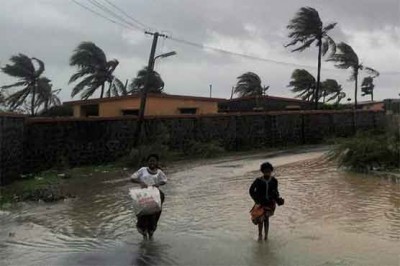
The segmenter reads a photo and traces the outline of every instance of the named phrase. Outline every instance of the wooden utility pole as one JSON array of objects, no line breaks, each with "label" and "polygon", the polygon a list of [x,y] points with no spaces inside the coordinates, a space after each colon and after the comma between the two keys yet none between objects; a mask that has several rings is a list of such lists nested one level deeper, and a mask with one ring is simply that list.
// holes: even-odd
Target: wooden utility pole
[{"label": "wooden utility pole", "polygon": [[138,121],[134,137],[134,147],[137,147],[139,143],[140,136],[145,113],[146,102],[148,89],[148,85],[154,68],[155,55],[157,44],[158,38],[161,37],[167,37],[166,35],[155,32],[156,33],[148,32],[146,30],[145,34],[153,36],[153,40],[149,58],[147,69],[144,86],[142,90],[141,91],[141,99],[139,113]]}]

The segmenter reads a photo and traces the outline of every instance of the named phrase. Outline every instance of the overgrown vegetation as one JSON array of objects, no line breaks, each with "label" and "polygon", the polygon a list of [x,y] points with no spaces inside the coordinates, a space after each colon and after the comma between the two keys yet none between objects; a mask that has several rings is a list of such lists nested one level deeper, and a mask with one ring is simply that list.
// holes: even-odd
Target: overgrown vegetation
[{"label": "overgrown vegetation", "polygon": [[74,197],[65,187],[72,182],[79,182],[84,180],[80,177],[93,175],[93,173],[103,173],[115,171],[119,168],[112,164],[107,165],[79,167],[72,169],[58,170],[54,169],[46,171],[33,175],[28,175],[22,176],[21,180],[19,180],[9,185],[0,188],[0,207],[7,203],[10,203],[24,201],[37,201],[52,202],[62,200],[62,199]]},{"label": "overgrown vegetation", "polygon": [[337,161],[341,167],[344,167],[351,170],[363,172],[367,172],[373,170],[392,170],[400,168],[400,134],[376,132],[358,132],[354,138],[339,139],[330,153],[330,158]]}]

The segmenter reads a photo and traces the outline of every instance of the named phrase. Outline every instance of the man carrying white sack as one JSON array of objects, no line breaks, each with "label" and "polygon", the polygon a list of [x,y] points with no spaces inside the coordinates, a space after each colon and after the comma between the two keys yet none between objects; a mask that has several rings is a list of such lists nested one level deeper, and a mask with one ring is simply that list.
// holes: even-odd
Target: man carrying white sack
[{"label": "man carrying white sack", "polygon": [[165,197],[163,192],[159,190],[159,186],[165,185],[167,181],[167,178],[163,171],[158,167],[159,157],[157,154],[153,154],[147,157],[147,167],[142,167],[129,178],[134,183],[140,184],[142,188],[147,188],[152,187],[156,188],[159,192],[161,200],[161,208],[154,213],[150,214],[137,213],[137,222],[136,226],[139,233],[142,234],[144,239],[148,238],[152,239],[153,235],[156,230],[158,222],[160,218],[162,210],[162,206]]}]

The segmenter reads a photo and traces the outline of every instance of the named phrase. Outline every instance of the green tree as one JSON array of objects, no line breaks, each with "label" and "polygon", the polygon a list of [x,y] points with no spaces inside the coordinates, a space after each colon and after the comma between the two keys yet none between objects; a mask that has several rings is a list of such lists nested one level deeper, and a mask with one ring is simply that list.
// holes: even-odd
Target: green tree
[{"label": "green tree", "polygon": [[[294,46],[298,46],[291,52],[301,52],[310,47],[314,42],[318,48],[318,63],[316,87],[315,94],[320,96],[320,81],[321,63],[321,59],[330,49],[333,55],[335,52],[336,46],[334,41],[327,33],[334,28],[337,23],[331,23],[325,26],[321,20],[318,12],[314,8],[308,7],[302,7],[296,14],[287,27],[290,31],[288,37],[293,40],[285,47]],[[315,108],[318,108],[318,97],[314,96],[315,104]]]},{"label": "green tree", "polygon": [[297,98],[308,101],[314,101],[315,95],[316,81],[313,75],[308,72],[307,70],[303,69],[295,69],[292,74],[291,79],[292,79],[287,87],[291,87],[292,92],[297,94],[296,97]]},{"label": "green tree", "polygon": [[379,76],[379,72],[369,67],[366,67],[361,64],[359,59],[357,55],[351,46],[343,42],[339,44],[338,43],[337,48],[338,52],[331,56],[327,61],[335,62],[335,67],[342,69],[351,69],[352,73],[350,77],[350,81],[354,81],[355,83],[354,97],[355,103],[355,109],[357,109],[358,84],[359,72],[364,70],[368,73],[374,77]]},{"label": "green tree", "polygon": [[0,89],[0,111],[4,111],[4,109],[6,106],[6,102],[5,98],[6,99],[2,91]]},{"label": "green tree", "polygon": [[[12,111],[22,106],[26,103],[26,101],[30,96],[30,113],[33,117],[35,115],[36,103],[37,99],[36,96],[44,90],[44,87],[48,79],[45,77],[41,76],[45,69],[44,62],[36,58],[30,58],[24,54],[20,54],[11,57],[10,60],[13,64],[8,64],[0,70],[5,73],[12,77],[18,78],[17,82],[13,84],[2,86],[2,89],[18,88],[22,87],[21,89],[13,93],[6,98],[7,105]],[[35,67],[34,61],[37,65]]]},{"label": "green tree", "polygon": [[265,94],[265,93],[269,88],[269,86],[262,86],[262,83],[260,77],[256,74],[252,72],[247,72],[238,77],[238,81],[234,89],[234,93],[239,95],[239,97],[252,96],[261,96]]},{"label": "green tree", "polygon": [[371,95],[371,101],[374,101],[374,88],[375,86],[373,82],[373,77],[369,76],[363,79],[361,89],[363,94],[362,95],[362,96]]},{"label": "green tree", "polygon": [[[139,93],[144,89],[147,72],[147,67],[145,67],[139,71],[138,72],[136,78],[134,78],[129,86],[129,88],[128,92],[131,93],[135,94]],[[159,73],[153,70],[149,78],[148,86],[147,91],[149,93],[163,93],[164,87],[164,83]]]},{"label": "green tree", "polygon": [[61,105],[61,102],[58,96],[59,92],[61,91],[60,89],[54,90],[52,90],[52,84],[51,84],[49,79],[43,79],[39,82],[42,82],[41,87],[43,88],[38,94],[37,100],[35,105],[37,109],[36,113],[38,112],[41,107],[43,107],[43,112],[47,112],[49,108],[54,107],[52,106],[57,106]]},{"label": "green tree", "polygon": [[[114,72],[119,63],[116,59],[108,61],[104,51],[91,42],[83,42],[78,45],[70,59],[70,65],[78,68],[77,72],[71,76],[69,83],[73,83],[80,79],[82,80],[73,88],[71,95],[73,97],[80,93],[82,99],[87,99],[95,93],[97,89],[101,88],[100,98],[103,98],[104,94],[108,97],[115,94],[123,83],[112,74]],[[105,86],[107,82],[109,85],[107,91],[105,91]]]},{"label": "green tree", "polygon": [[[342,87],[336,80],[332,79],[328,79],[321,83],[323,102],[325,103],[339,98],[340,94],[342,91]],[[332,96],[330,98],[326,99],[326,98],[330,96]]]}]

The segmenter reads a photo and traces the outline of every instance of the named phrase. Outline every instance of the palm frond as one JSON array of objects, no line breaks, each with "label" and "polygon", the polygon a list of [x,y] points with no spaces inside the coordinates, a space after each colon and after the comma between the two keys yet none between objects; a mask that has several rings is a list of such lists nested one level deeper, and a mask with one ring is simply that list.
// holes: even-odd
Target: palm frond
[{"label": "palm frond", "polygon": [[372,75],[372,78],[375,78],[379,76],[381,74],[376,70],[374,69],[369,67],[365,67],[364,70],[370,75]]},{"label": "palm frond", "polygon": [[16,92],[6,98],[6,102],[9,107],[12,111],[21,106],[25,101],[25,100],[29,95],[32,89],[33,88],[29,86],[24,89]]},{"label": "palm frond", "polygon": [[95,91],[103,84],[100,84],[95,82],[93,83],[85,90],[81,93],[81,98],[82,100],[86,100],[95,93]]},{"label": "palm frond", "polygon": [[10,60],[13,64],[8,64],[1,69],[3,73],[4,73],[13,77],[21,78],[26,79],[33,79],[35,76],[35,69],[30,58],[27,56],[23,54],[19,54],[11,57]]},{"label": "palm frond", "polygon": [[85,78],[74,87],[71,94],[71,97],[73,97],[80,93],[84,90],[85,87],[90,87],[92,84],[93,79],[94,81],[94,77],[95,76],[91,75]]},{"label": "palm frond", "polygon": [[338,23],[331,23],[329,24],[323,28],[323,30],[325,33],[333,29],[337,24]]},{"label": "palm frond", "polygon": [[[143,89],[145,85],[145,82],[147,74],[147,66],[139,71],[136,78],[134,78],[129,86],[129,93],[140,93]],[[150,74],[149,78],[147,92],[156,93],[163,93],[164,85],[165,85],[160,75],[160,74],[155,71],[154,71]]]},{"label": "palm frond", "polygon": [[43,61],[36,58],[32,58],[32,61],[36,61],[38,63],[39,67],[39,68],[34,71],[35,78],[36,77],[40,77],[38,76],[42,75],[45,70],[45,65]]},{"label": "palm frond", "polygon": [[309,39],[311,40],[308,40],[299,47],[295,49],[292,50],[292,52],[301,52],[310,47],[313,42],[317,40],[313,39]]},{"label": "palm frond", "polygon": [[89,66],[93,66],[106,67],[107,63],[106,55],[105,55],[104,51],[94,44],[95,43],[89,42],[83,42],[78,45],[78,46],[74,51],[74,52],[70,59],[70,65],[73,66],[84,67]]},{"label": "palm frond", "polygon": [[3,89],[7,89],[15,87],[19,87],[21,86],[28,85],[26,81],[19,81],[21,82],[17,82],[13,84],[7,85],[2,86],[1,88]]}]

